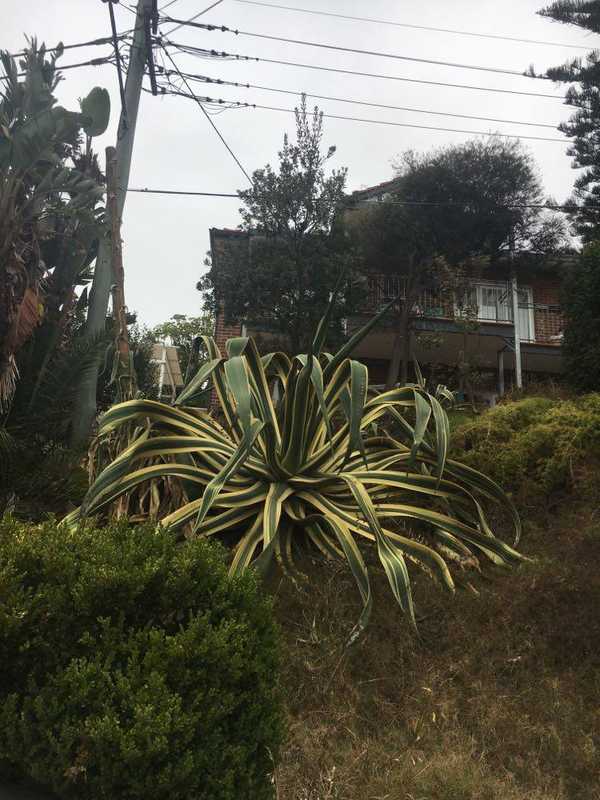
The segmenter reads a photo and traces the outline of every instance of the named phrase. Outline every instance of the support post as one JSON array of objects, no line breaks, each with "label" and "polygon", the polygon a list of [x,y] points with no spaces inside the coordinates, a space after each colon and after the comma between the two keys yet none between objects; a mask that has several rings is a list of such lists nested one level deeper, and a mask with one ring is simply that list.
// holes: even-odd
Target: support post
[{"label": "support post", "polygon": [[159,362],[160,366],[158,385],[158,400],[162,400],[162,395],[165,378],[167,351],[165,342],[163,341],[161,344],[161,358]]},{"label": "support post", "polygon": [[517,277],[513,274],[511,281],[512,303],[513,313],[514,335],[515,369],[515,373],[516,385],[518,389],[522,389],[522,372],[521,351],[519,309],[518,290]]},{"label": "support post", "polygon": [[513,315],[514,337],[515,369],[515,375],[516,385],[518,389],[522,388],[521,338],[520,331],[518,286],[514,262],[514,233],[511,231],[509,246],[509,253],[511,272],[511,290]]},{"label": "support post", "polygon": [[[128,184],[139,105],[147,55],[145,18],[152,14],[152,0],[138,0],[133,41],[130,49],[129,64],[125,85],[125,108],[121,110],[117,134],[116,157],[116,209],[118,217],[122,218]],[[110,290],[113,279],[111,264],[111,236],[105,235],[100,239],[89,303],[86,327],[86,337],[92,341],[104,336]],[[96,413],[96,394],[99,363],[94,368],[89,370],[79,386],[74,408],[71,438],[71,445],[75,448],[84,447]]]},{"label": "support post", "polygon": [[110,228],[111,262],[113,276],[112,295],[112,308],[115,331],[115,342],[116,356],[118,360],[116,372],[117,396],[118,402],[133,398],[135,392],[136,378],[131,357],[128,330],[127,326],[121,232],[121,220],[118,212],[117,201],[116,149],[112,147],[106,147],[107,208]]},{"label": "support post", "polygon": [[505,392],[504,367],[504,349],[498,351],[497,357],[498,361],[498,392],[500,397],[504,396]]}]

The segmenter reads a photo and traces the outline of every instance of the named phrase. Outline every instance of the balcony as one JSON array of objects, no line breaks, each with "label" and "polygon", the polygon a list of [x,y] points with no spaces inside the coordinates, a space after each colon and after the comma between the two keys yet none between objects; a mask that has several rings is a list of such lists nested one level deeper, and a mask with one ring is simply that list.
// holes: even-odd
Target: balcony
[{"label": "balcony", "polygon": [[[513,338],[513,310],[511,288],[509,282],[476,280],[469,283],[467,290],[459,303],[457,298],[452,299],[428,290],[421,292],[413,306],[413,315],[418,321],[416,327],[423,330],[454,331],[459,327],[458,323],[468,317],[478,324],[479,333]],[[564,319],[560,305],[535,302],[535,292],[530,286],[519,286],[519,324],[521,341],[525,343],[560,346],[564,327]],[[368,279],[366,300],[363,313],[372,314],[395,297],[399,298],[397,312],[405,295],[404,280],[401,276],[371,275]],[[394,320],[390,319],[387,324],[392,325]]]}]

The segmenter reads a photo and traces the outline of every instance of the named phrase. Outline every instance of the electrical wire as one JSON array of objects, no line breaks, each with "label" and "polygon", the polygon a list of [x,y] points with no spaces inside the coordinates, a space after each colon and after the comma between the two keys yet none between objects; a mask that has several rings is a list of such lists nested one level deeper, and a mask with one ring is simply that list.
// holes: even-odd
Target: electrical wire
[{"label": "electrical wire", "polygon": [[[361,100],[316,94],[308,91],[290,90],[249,83],[242,83],[213,78],[189,73],[182,73],[187,79],[206,84],[214,84],[272,92],[298,96],[304,95],[311,98],[345,103],[383,109],[404,111],[421,114],[502,123],[545,128],[556,130],[559,124],[539,123],[526,121],[486,117],[425,109],[384,104]],[[169,69],[165,72],[169,74]]]},{"label": "electrical wire", "polygon": [[193,24],[195,20],[223,2],[223,0],[216,0],[216,1],[189,19],[185,21],[177,21],[180,23],[169,31],[166,32],[165,35],[169,35],[180,28],[185,25]]},{"label": "electrical wire", "polygon": [[171,6],[175,3],[179,1],[177,0],[168,0],[170,1],[164,4],[166,5],[164,5],[158,9],[160,13],[161,12],[163,11],[167,8]]},{"label": "electrical wire", "polygon": [[[55,47],[45,48],[45,52],[49,53],[84,47],[101,45],[113,43],[113,36],[102,37],[92,40],[65,45],[61,43]],[[8,55],[12,58],[18,58],[26,55],[28,51],[20,51],[20,52]],[[131,32],[129,31],[117,35],[117,39],[121,40]]]},{"label": "electrical wire", "polygon": [[121,55],[119,49],[119,41],[117,32],[113,6],[112,2],[108,3],[110,26],[111,24],[112,39],[115,56],[121,105],[121,111],[124,127],[128,128],[127,119],[127,113],[125,93],[121,61]]},{"label": "electrical wire", "polygon": [[[383,204],[414,207],[422,206],[427,207],[448,207],[465,208],[465,203],[450,201],[421,201],[411,200],[397,201],[387,200],[380,202],[358,199],[348,196],[345,205],[350,209],[359,204],[367,204],[375,208],[379,207]],[[148,194],[233,198],[239,199],[239,193],[230,193],[208,192],[188,190],[145,188],[129,188],[128,192]],[[493,210],[529,209],[550,210],[568,213],[580,210],[580,206],[564,204],[536,203],[518,203],[516,204],[496,204],[489,207]],[[600,210],[600,205],[596,206],[586,206],[585,209]]]},{"label": "electrical wire", "polygon": [[387,20],[336,13],[319,10],[301,8],[265,2],[259,2],[259,0],[234,0],[234,2],[250,5],[322,16],[399,27],[408,29],[446,33],[456,35],[507,41],[530,44],[563,47],[584,50],[589,50],[587,46],[522,38],[504,35],[480,33],[454,29],[450,29],[405,23]]},{"label": "electrical wire", "polygon": [[431,59],[411,57],[390,53],[346,47],[339,45],[308,41],[266,34],[232,29],[224,25],[220,26],[179,20],[166,16],[165,21],[175,22],[181,25],[194,27],[211,32],[216,31],[228,33],[290,44],[294,44],[335,51],[362,55],[366,55],[425,64],[509,75],[515,77],[525,77],[531,79],[550,80],[544,76],[535,75],[516,70],[442,61]]},{"label": "electrical wire", "polygon": [[129,188],[128,192],[148,194],[180,195],[191,196],[221,197],[222,198],[235,198],[239,200],[239,195],[236,193],[218,193],[210,192],[190,191],[168,190],[144,188]]},{"label": "electrical wire", "polygon": [[165,54],[171,63],[190,93],[190,97],[195,100],[211,125],[226,148],[250,184],[253,185],[253,181],[217,127],[204,107],[199,99],[195,97],[190,85],[187,81],[181,74],[177,65],[166,49]]},{"label": "electrical wire", "polygon": [[229,53],[224,51],[208,50],[174,42],[163,42],[163,46],[171,46],[184,53],[205,58],[213,58],[217,57],[228,60],[259,62],[275,64],[313,70],[331,72],[356,76],[450,88],[455,88],[487,92],[557,100],[564,101],[564,97],[552,94],[521,91],[517,90],[478,86],[436,81],[403,77],[386,74],[365,72],[335,67],[331,67],[260,57]]},{"label": "electrical wire", "polygon": [[[404,128],[466,134],[474,136],[497,136],[501,138],[540,141],[567,144],[564,138],[557,138],[503,133],[499,132],[477,131],[465,129],[452,129],[444,127],[420,125],[409,123],[367,118],[360,118],[321,112],[325,118],[342,120]],[[239,108],[249,108],[296,114],[296,109],[284,108],[244,102],[225,100],[220,98],[202,97],[194,94],[173,90],[168,93],[193,99],[200,104],[206,103],[222,105],[229,104]]]},{"label": "electrical wire", "polygon": [[[74,64],[57,66],[56,71],[60,72],[64,70],[90,66],[101,66],[107,64],[113,65],[114,63],[111,56],[109,57],[93,59],[88,61]],[[16,75],[16,77],[26,77],[28,73],[26,72],[21,72]],[[0,81],[6,81],[10,79],[5,75],[0,77]]]}]

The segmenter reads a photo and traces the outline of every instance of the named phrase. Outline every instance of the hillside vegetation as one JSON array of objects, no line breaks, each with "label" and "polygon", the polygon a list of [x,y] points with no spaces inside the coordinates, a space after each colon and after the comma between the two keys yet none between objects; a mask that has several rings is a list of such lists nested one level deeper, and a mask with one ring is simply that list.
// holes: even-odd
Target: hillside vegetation
[{"label": "hillside vegetation", "polygon": [[375,584],[375,615],[363,639],[348,652],[341,646],[358,613],[350,575],[321,561],[304,565],[312,578],[299,593],[285,580],[275,587],[277,609],[285,640],[284,684],[288,705],[289,736],[277,774],[277,796],[282,800],[584,800],[597,799],[600,782],[600,616],[600,512],[597,508],[600,442],[600,395],[590,395],[573,401],[530,398],[498,407],[461,426],[454,434],[454,448],[473,465],[485,470],[512,489],[524,516],[525,530],[520,549],[534,560],[513,571],[464,572],[464,588],[453,601],[429,580],[416,576],[415,589],[420,638],[415,637],[399,610],[385,602],[384,578]]},{"label": "hillside vegetation", "polygon": [[600,499],[600,394],[595,393],[572,399],[552,399],[544,397],[532,397],[498,406],[464,424],[455,431],[453,442],[455,452],[463,462],[483,471],[513,493],[520,504],[525,515],[528,507],[542,499],[557,500],[564,492],[592,502]]}]

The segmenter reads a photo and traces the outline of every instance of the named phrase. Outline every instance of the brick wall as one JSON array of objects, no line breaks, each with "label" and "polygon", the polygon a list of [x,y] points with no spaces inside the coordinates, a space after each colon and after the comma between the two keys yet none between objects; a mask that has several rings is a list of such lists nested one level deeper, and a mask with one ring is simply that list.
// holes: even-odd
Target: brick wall
[{"label": "brick wall", "polygon": [[225,316],[223,311],[220,311],[217,317],[215,327],[215,333],[214,337],[217,345],[223,356],[226,356],[226,341],[231,338],[240,336],[242,328],[241,323],[239,322],[227,325],[225,322]]},{"label": "brick wall", "polygon": [[[228,339],[241,336],[242,323],[226,324],[224,312],[220,310],[217,316],[215,327],[214,339],[223,357],[226,357],[226,343]],[[213,387],[211,392],[209,405],[210,409],[214,409],[218,407],[218,401],[216,392]]]},{"label": "brick wall", "polygon": [[561,346],[559,335],[564,331],[564,317],[560,308],[560,285],[558,281],[549,279],[536,279],[529,282],[532,288],[534,309],[534,318],[536,342]]}]

